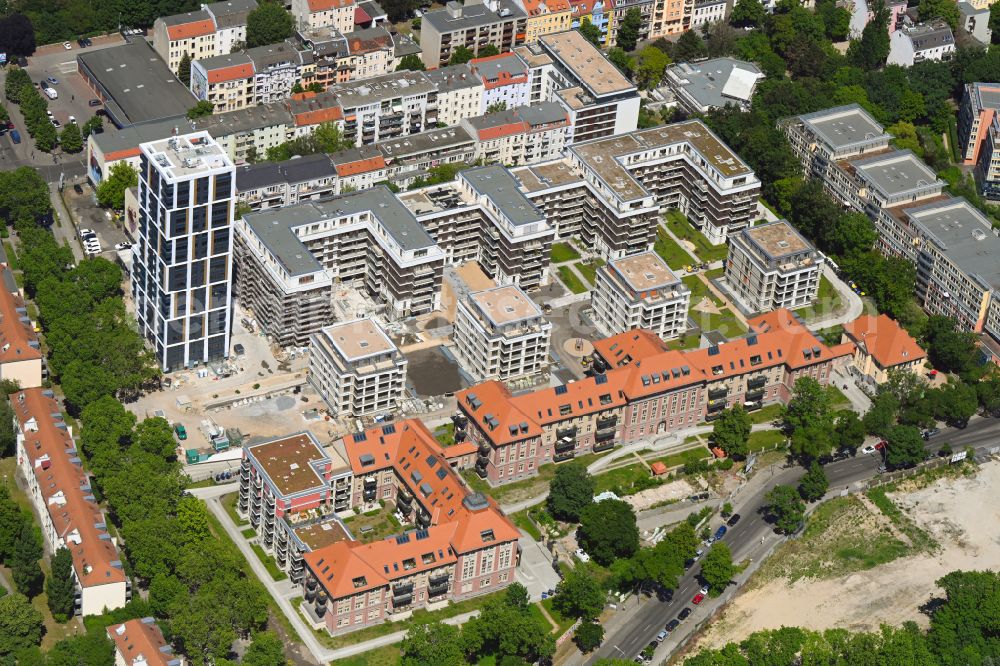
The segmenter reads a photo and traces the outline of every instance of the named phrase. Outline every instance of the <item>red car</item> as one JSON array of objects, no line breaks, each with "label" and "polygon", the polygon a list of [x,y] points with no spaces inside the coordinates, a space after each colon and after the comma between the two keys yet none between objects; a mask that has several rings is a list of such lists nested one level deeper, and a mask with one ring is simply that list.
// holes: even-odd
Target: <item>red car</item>
[{"label": "red car", "polygon": [[696,605],[700,604],[704,599],[705,595],[701,593],[699,593],[692,598],[692,603]]},{"label": "red car", "polygon": [[888,443],[884,440],[880,440],[874,447],[878,450],[883,450],[886,448],[887,444]]}]

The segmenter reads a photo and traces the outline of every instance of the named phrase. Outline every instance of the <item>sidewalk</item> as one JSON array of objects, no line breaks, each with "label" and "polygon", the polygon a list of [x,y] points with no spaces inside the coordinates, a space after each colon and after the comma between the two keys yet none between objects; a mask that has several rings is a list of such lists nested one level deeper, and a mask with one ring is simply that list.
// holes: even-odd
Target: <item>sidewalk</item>
[{"label": "sidewalk", "polygon": [[858,318],[864,311],[864,303],[858,295],[834,273],[833,269],[827,264],[823,265],[823,275],[845,301],[849,304],[845,313],[810,323],[807,327],[811,330],[816,331],[843,324]]}]

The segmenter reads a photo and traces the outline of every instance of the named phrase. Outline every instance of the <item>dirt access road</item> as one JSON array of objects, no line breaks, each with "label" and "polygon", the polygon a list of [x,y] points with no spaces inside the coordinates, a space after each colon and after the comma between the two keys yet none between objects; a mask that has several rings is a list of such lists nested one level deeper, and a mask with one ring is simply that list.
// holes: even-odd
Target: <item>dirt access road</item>
[{"label": "dirt access road", "polygon": [[738,642],[754,631],[791,626],[802,626],[810,629],[845,628],[855,631],[872,631],[884,623],[897,625],[910,619],[925,627],[928,619],[917,608],[940,590],[934,582],[951,571],[994,569],[1000,567],[1000,505],[996,500],[995,488],[1000,484],[1000,462],[983,464],[975,476],[939,480],[922,489],[907,493],[892,493],[888,496],[919,527],[931,535],[940,547],[932,552],[903,557],[867,570],[827,579],[802,579],[790,585],[785,578],[772,580],[737,597],[720,619],[710,627],[698,642],[699,647],[720,647],[729,642]]}]

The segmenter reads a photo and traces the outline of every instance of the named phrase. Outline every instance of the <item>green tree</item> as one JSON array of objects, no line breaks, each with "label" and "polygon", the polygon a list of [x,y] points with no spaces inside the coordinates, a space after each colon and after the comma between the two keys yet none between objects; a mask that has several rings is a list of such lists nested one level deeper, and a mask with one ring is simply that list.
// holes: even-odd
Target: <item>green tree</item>
[{"label": "green tree", "polygon": [[467,63],[475,57],[474,51],[463,45],[458,45],[454,51],[449,61],[449,65],[458,65]]},{"label": "green tree", "polygon": [[44,179],[32,167],[21,167],[11,171],[0,171],[0,216],[10,224],[21,222],[33,224],[36,220],[51,213],[52,207],[48,187]]},{"label": "green tree", "polygon": [[9,66],[7,72],[7,77],[5,83],[5,96],[8,101],[19,104],[21,100],[21,92],[24,86],[33,86],[30,77],[26,70],[16,66]]},{"label": "green tree", "polygon": [[953,665],[976,663],[987,664],[996,659],[998,653],[997,636],[1000,631],[1000,573],[992,571],[972,572],[954,571],[936,581],[937,586],[944,590],[944,602],[931,616],[928,638],[932,651],[940,658],[938,663]]},{"label": "green tree", "polygon": [[38,645],[41,639],[43,624],[43,619],[41,613],[33,607],[27,597],[19,593],[13,593],[0,598],[0,655],[10,655],[22,649]]},{"label": "green tree", "polygon": [[[983,408],[985,414],[995,417],[1000,416],[1000,376],[994,375],[980,382],[976,385],[977,395],[980,406]],[[3,447],[8,440],[6,432],[2,426],[0,426],[0,452],[7,450]],[[0,422],[3,418],[3,414],[0,410]]]},{"label": "green tree", "polygon": [[936,368],[945,372],[955,373],[967,380],[977,379],[982,372],[976,343],[975,334],[958,331],[956,320],[938,315],[933,315],[928,319],[925,336],[929,358]]},{"label": "green tree", "polygon": [[798,488],[799,495],[805,500],[811,502],[817,501],[825,495],[829,487],[829,483],[825,473],[822,467],[815,459],[811,464],[809,469],[800,481]]},{"label": "green tree", "polygon": [[849,61],[856,66],[867,71],[878,69],[884,65],[890,50],[890,41],[888,26],[891,14],[883,0],[877,0],[872,7],[873,17],[864,27],[861,38],[851,42],[847,55]]},{"label": "green tree", "polygon": [[580,527],[578,531],[578,538],[582,548],[598,563],[607,566],[615,559],[631,557],[639,548],[639,537],[635,515],[630,505],[620,500],[604,500],[587,506],[580,512]]},{"label": "green tree", "polygon": [[709,593],[713,596],[718,596],[723,592],[737,572],[737,569],[733,563],[730,548],[725,542],[715,542],[703,559],[700,576],[709,587]]},{"label": "green tree", "polygon": [[825,27],[826,35],[831,41],[837,42],[845,40],[848,36],[850,29],[851,14],[846,8],[838,6],[835,0],[819,0],[816,4],[816,12],[821,18]]},{"label": "green tree", "polygon": [[846,410],[838,414],[835,427],[835,438],[836,444],[839,449],[845,449],[854,452],[857,448],[863,442],[865,434],[865,428],[863,423],[859,418],[856,412],[850,410]]},{"label": "green tree", "polygon": [[201,100],[188,110],[186,115],[188,119],[193,120],[208,116],[213,115],[214,111],[214,105],[211,101],[205,100]]},{"label": "green tree", "polygon": [[75,585],[72,569],[73,565],[71,553],[65,548],[59,548],[52,557],[51,564],[51,573],[46,580],[45,588],[49,608],[55,619],[59,622],[65,622],[73,615],[74,607]]},{"label": "green tree", "polygon": [[63,151],[67,153],[79,153],[83,148],[83,138],[81,134],[80,129],[77,124],[72,122],[66,124],[59,136],[59,142]]},{"label": "green tree", "polygon": [[54,126],[49,122],[44,122],[39,124],[33,134],[36,148],[41,151],[46,152],[52,151],[56,146],[58,142],[58,135]]},{"label": "green tree", "polygon": [[295,21],[293,16],[285,9],[283,5],[273,0],[265,0],[247,15],[246,43],[248,48],[276,44],[294,35],[295,29]]},{"label": "green tree", "polygon": [[774,522],[776,529],[781,533],[790,534],[796,531],[802,523],[804,518],[805,506],[796,489],[790,486],[778,485],[765,495],[766,509],[769,516]]},{"label": "green tree", "polygon": [[190,87],[191,65],[192,60],[190,54],[185,51],[178,65],[177,76],[178,78],[186,88]]},{"label": "green tree", "polygon": [[211,538],[210,525],[207,508],[202,501],[190,495],[186,495],[179,500],[177,506],[177,522],[182,534],[184,544],[189,547],[194,546],[207,539]]},{"label": "green tree", "polygon": [[353,143],[349,140],[345,139],[340,129],[335,123],[329,122],[324,122],[319,125],[314,132],[313,137],[319,152],[324,152],[328,153],[337,152],[352,147]]},{"label": "green tree", "polygon": [[877,394],[871,406],[864,416],[862,420],[865,431],[870,434],[886,437],[890,429],[894,424],[900,408],[899,400],[891,393],[882,392]]},{"label": "green tree", "polygon": [[591,505],[593,501],[595,484],[585,465],[576,461],[556,467],[553,479],[550,483],[547,504],[549,512],[557,519],[572,522],[577,522],[583,509]]},{"label": "green tree", "polygon": [[478,58],[482,58],[495,56],[500,54],[499,48],[493,44],[489,43],[491,44],[486,44],[479,48],[478,53]]},{"label": "green tree", "polygon": [[760,0],[737,0],[733,8],[728,21],[734,26],[742,28],[751,28],[758,27],[762,25],[766,16],[766,10]]},{"label": "green tree", "polygon": [[490,655],[503,655],[507,657],[517,657],[529,662],[550,658],[555,653],[555,642],[548,623],[543,624],[537,621],[534,616],[523,609],[512,605],[504,598],[492,598],[485,603],[479,615],[463,625],[461,633],[465,652],[475,657]]},{"label": "green tree", "polygon": [[44,578],[39,563],[43,550],[40,538],[37,529],[31,521],[24,521],[18,539],[14,546],[12,555],[9,563],[16,588],[19,593],[29,597],[33,597],[42,591],[42,585]]},{"label": "green tree", "polygon": [[496,113],[504,111],[507,109],[507,104],[503,101],[498,101],[489,105],[486,110],[486,113]]},{"label": "green tree", "polygon": [[580,23],[579,32],[590,42],[594,45],[599,47],[603,47],[603,37],[600,28],[594,24],[587,18],[583,18]]},{"label": "green tree", "polygon": [[920,21],[928,21],[935,18],[941,18],[947,23],[953,31],[957,30],[959,18],[959,11],[956,3],[945,0],[920,0],[918,7]]},{"label": "green tree", "polygon": [[706,47],[704,42],[698,33],[692,29],[682,32],[675,45],[673,52],[673,57],[679,62],[687,62],[702,57],[706,54]]},{"label": "green tree", "polygon": [[1000,38],[1000,6],[997,7],[995,3],[990,6],[989,28],[995,36],[991,39],[993,43],[997,43]]},{"label": "green tree", "polygon": [[407,54],[400,59],[400,63],[397,67],[396,71],[401,71],[405,70],[414,71],[424,71],[426,68],[423,62],[419,56],[415,54]]},{"label": "green tree", "polygon": [[254,634],[252,643],[248,646],[240,663],[244,666],[286,666],[288,662],[284,655],[284,644],[274,632],[266,631]]},{"label": "green tree", "polygon": [[730,456],[742,458],[749,454],[748,441],[752,428],[752,420],[741,404],[724,410],[713,424],[712,442],[722,449]]},{"label": "green tree", "polygon": [[784,420],[784,429],[791,437],[791,453],[801,459],[811,459],[829,453],[833,446],[833,416],[829,406],[829,396],[824,387],[811,377],[802,377],[797,380],[793,389],[793,397],[785,409]]},{"label": "green tree", "polygon": [[601,645],[604,639],[605,633],[603,626],[593,621],[587,621],[578,626],[574,634],[574,641],[580,651],[585,654],[591,652]]},{"label": "green tree", "polygon": [[670,58],[661,50],[653,46],[646,46],[639,53],[636,60],[635,73],[638,81],[642,87],[649,89],[655,88],[662,79],[666,68],[671,62]]},{"label": "green tree", "polygon": [[621,72],[627,76],[632,76],[636,63],[625,51],[618,47],[613,47],[607,51],[606,55],[609,61],[617,67]]},{"label": "green tree", "polygon": [[87,121],[84,124],[81,131],[84,137],[88,137],[92,134],[99,134],[103,132],[103,117],[99,115],[94,115]]},{"label": "green tree", "polygon": [[557,594],[553,602],[553,607],[566,617],[580,618],[589,621],[597,618],[604,606],[606,595],[605,591],[598,582],[590,568],[586,566],[579,566],[570,570],[560,582],[557,587]]},{"label": "green tree", "polygon": [[124,208],[124,190],[138,185],[138,172],[129,164],[123,160],[113,164],[103,180],[98,185],[96,191],[97,201],[102,207],[120,210]]},{"label": "green tree", "polygon": [[530,602],[529,593],[522,583],[516,582],[508,586],[505,592],[504,598],[507,605],[520,610],[527,610]]},{"label": "green tree", "polygon": [[894,468],[909,467],[921,462],[924,458],[924,443],[920,432],[915,426],[897,425],[890,428],[887,439],[886,464]]},{"label": "green tree", "polygon": [[976,386],[962,383],[951,383],[941,388],[937,394],[937,403],[935,411],[935,416],[953,426],[960,427],[965,427],[970,419],[977,411],[979,404]]},{"label": "green tree", "polygon": [[636,6],[627,10],[618,28],[617,37],[617,46],[621,48],[626,52],[631,52],[635,50],[642,24],[642,16],[641,12]]},{"label": "green tree", "polygon": [[423,666],[429,664],[444,666],[459,666],[465,663],[459,628],[437,621],[426,624],[415,624],[411,626],[400,645],[402,658],[401,662],[402,666]]}]

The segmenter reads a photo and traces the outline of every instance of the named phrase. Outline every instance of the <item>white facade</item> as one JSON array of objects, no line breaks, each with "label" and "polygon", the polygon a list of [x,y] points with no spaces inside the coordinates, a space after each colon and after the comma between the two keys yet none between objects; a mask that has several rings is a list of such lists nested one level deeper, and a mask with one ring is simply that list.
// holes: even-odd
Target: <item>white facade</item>
[{"label": "white facade", "polygon": [[822,267],[825,261],[822,255],[783,219],[769,224],[756,226],[730,238],[729,250],[724,277],[731,291],[746,308],[754,312],[765,312],[781,308],[794,309],[809,305],[815,300],[818,290]]},{"label": "white facade", "polygon": [[235,203],[235,167],[223,148],[206,132],[198,132],[139,145],[141,150],[138,195],[140,211],[138,241],[134,248],[132,283],[140,332],[151,342],[160,365],[166,372],[228,357],[232,310],[231,283],[232,261],[232,241],[231,228]]},{"label": "white facade", "polygon": [[663,339],[675,338],[683,335],[687,329],[687,319],[690,302],[690,289],[674,276],[664,261],[655,252],[647,252],[612,261],[598,270],[595,287],[592,293],[592,319],[604,335],[609,337],[636,328],[648,329]]},{"label": "white facade", "polygon": [[923,60],[950,60],[955,51],[955,42],[954,37],[949,26],[938,18],[927,23],[904,27],[892,33],[890,37],[890,52],[887,59],[887,64],[894,64],[907,67]]},{"label": "white facade", "polygon": [[489,379],[505,380],[537,374],[548,365],[551,325],[542,315],[540,310],[518,286],[508,285],[473,293],[457,304],[454,337],[456,355],[465,370],[478,381]]},{"label": "white facade", "polygon": [[691,19],[691,29],[699,28],[703,25],[710,24],[725,20],[727,4],[726,0],[707,0],[695,3]]},{"label": "white facade", "polygon": [[395,408],[404,391],[407,360],[373,319],[365,318],[326,327],[311,336],[310,351],[309,380],[324,399],[333,414],[355,417],[389,411]]}]

